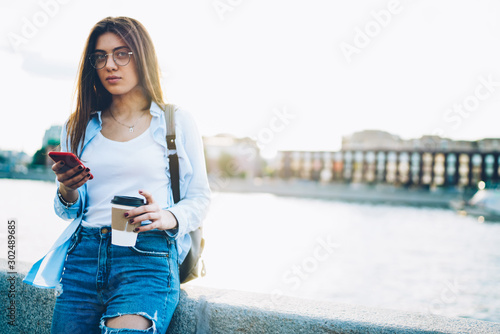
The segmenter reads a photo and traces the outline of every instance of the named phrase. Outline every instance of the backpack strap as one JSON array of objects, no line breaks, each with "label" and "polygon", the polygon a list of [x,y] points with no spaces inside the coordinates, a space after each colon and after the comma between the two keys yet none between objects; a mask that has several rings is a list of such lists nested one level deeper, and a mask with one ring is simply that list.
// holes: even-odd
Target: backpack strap
[{"label": "backpack strap", "polygon": [[[205,276],[206,271],[204,263],[201,257],[202,252],[204,248],[204,240],[202,234],[202,228],[200,227],[189,233],[192,241],[192,244],[185,259],[179,267],[179,278],[181,283],[185,283],[196,278]],[[167,142],[170,172],[170,177],[171,187],[173,194],[174,202],[176,203],[180,201],[179,168],[178,156],[177,154],[175,141],[176,137],[175,132],[175,105],[171,104],[167,104],[165,110],[166,127],[167,131],[166,138]]]},{"label": "backpack strap", "polygon": [[170,178],[174,201],[174,203],[180,202],[179,167],[178,156],[177,154],[175,141],[176,137],[175,130],[175,105],[171,104],[167,104],[165,110],[166,130],[167,128],[166,139],[169,153],[168,157],[169,157]]}]

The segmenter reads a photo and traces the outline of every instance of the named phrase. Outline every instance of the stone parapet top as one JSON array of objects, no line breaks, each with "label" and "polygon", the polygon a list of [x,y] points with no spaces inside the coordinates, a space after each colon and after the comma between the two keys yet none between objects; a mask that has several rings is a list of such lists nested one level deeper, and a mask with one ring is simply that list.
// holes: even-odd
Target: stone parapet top
[{"label": "stone parapet top", "polygon": [[[167,333],[347,333],[500,333],[500,323],[489,322],[460,318],[455,318],[419,313],[405,312],[346,304],[342,304],[247,292],[199,287],[194,282],[182,286],[180,302]],[[55,297],[54,291],[50,289],[40,289],[21,283],[28,267],[24,264],[20,264],[15,275],[16,313],[16,327],[7,325],[7,317],[3,316],[2,333],[49,333]],[[7,272],[3,269],[0,273],[1,291],[0,297],[4,311],[9,302],[7,292],[11,286]],[[6,268],[6,261],[1,259],[2,268]]]}]

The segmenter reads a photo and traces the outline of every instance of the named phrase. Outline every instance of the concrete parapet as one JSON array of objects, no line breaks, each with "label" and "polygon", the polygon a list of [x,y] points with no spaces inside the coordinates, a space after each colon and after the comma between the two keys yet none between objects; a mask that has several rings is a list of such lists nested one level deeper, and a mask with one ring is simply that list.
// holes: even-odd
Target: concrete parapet
[{"label": "concrete parapet", "polygon": [[[281,296],[274,302],[270,295],[228,290],[212,289],[188,285],[182,286],[180,302],[167,333],[288,333],[500,333],[500,323],[495,323],[469,319],[444,317],[440,316],[350,305],[300,299]],[[49,333],[53,307],[55,302],[54,290],[40,289],[21,283],[27,266],[21,266],[16,270],[22,274],[9,275],[5,270],[0,271],[1,282],[2,322],[0,328],[2,333]],[[8,296],[8,290],[15,290],[15,327],[7,324],[8,307],[10,303]],[[15,285],[11,286],[10,276],[15,276]],[[6,260],[1,260],[4,269]]]}]

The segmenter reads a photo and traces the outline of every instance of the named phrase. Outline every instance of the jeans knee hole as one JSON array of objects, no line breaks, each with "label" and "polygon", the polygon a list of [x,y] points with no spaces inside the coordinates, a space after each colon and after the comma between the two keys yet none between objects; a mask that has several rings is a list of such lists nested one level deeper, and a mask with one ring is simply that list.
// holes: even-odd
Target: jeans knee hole
[{"label": "jeans knee hole", "polygon": [[[155,327],[154,321],[145,315],[139,314],[120,314],[120,315],[109,317],[102,319],[101,324],[104,328],[109,329],[111,333],[118,332],[122,330],[132,330],[143,331],[148,334],[152,330],[155,334]],[[139,318],[142,323],[139,327],[137,324],[139,320]]]}]

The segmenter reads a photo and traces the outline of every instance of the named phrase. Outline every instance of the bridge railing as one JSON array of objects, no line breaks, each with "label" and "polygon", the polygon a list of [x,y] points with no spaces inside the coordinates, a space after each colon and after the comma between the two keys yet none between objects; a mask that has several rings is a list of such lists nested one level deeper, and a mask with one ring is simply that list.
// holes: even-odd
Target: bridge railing
[{"label": "bridge railing", "polygon": [[380,183],[415,187],[476,187],[481,180],[488,186],[496,186],[500,180],[500,152],[496,151],[487,152],[467,151],[401,150],[393,150],[381,149],[379,150],[348,150],[333,152],[281,151],[278,175],[282,178],[287,179],[291,178],[329,182],[357,183],[380,184]]}]

